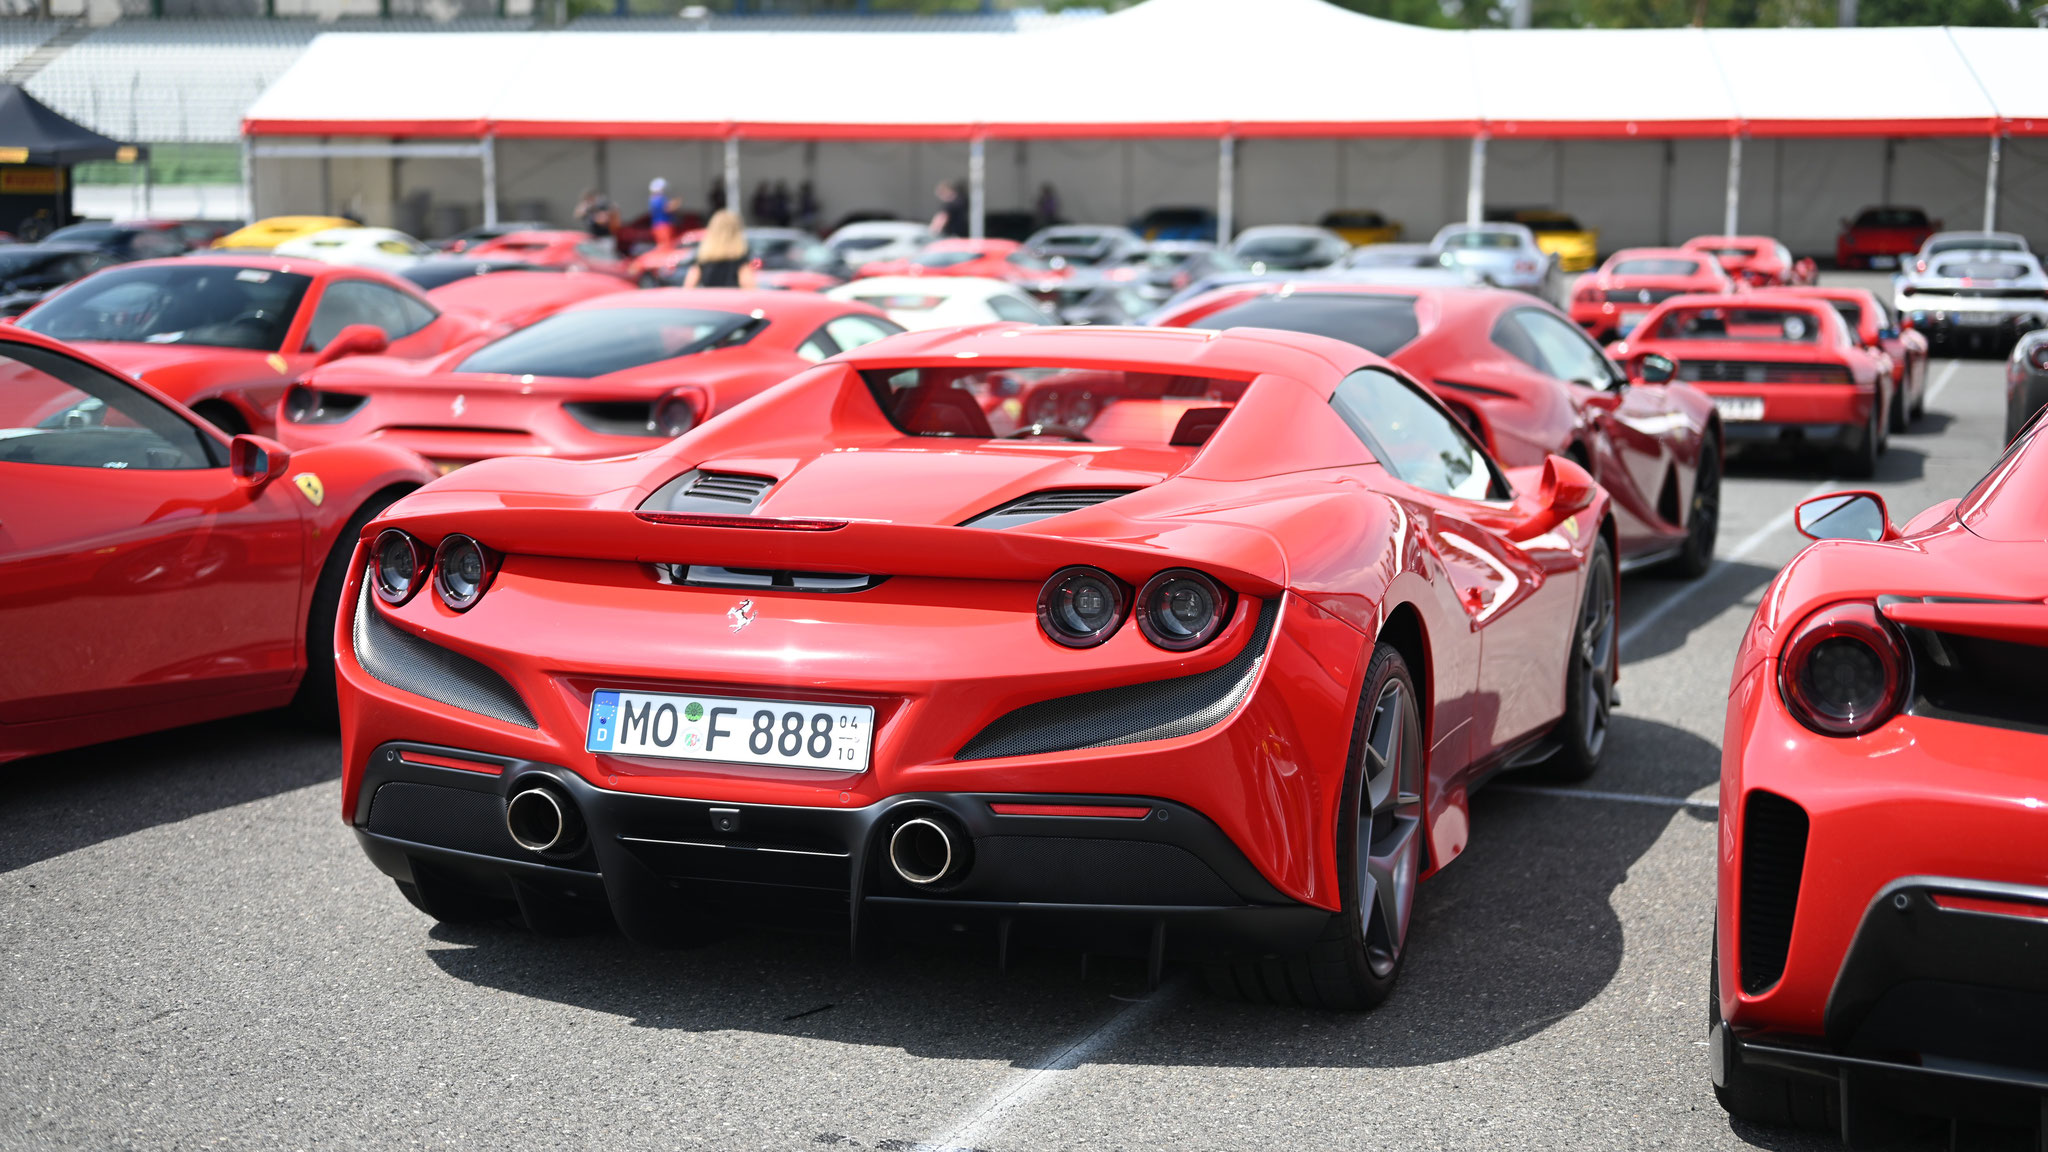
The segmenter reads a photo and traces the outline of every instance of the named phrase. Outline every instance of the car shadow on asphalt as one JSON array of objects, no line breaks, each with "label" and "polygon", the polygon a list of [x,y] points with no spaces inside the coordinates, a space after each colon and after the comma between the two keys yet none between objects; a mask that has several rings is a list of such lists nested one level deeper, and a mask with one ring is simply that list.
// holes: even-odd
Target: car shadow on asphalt
[{"label": "car shadow on asphalt", "polygon": [[115,838],[340,777],[340,743],[333,733],[314,731],[280,711],[205,723],[0,765],[0,873]]},{"label": "car shadow on asphalt", "polygon": [[[1759,447],[1730,453],[1726,466],[1728,479],[1836,479],[1844,490],[1879,484],[1906,483],[1924,478],[1928,454],[1894,438],[1879,457],[1875,476],[1861,479],[1843,478],[1833,457],[1827,453],[1809,450],[1796,451]],[[1930,434],[1946,424],[1947,416],[1930,413],[1914,427],[1914,435]]]},{"label": "car shadow on asphalt", "polygon": [[[1435,1064],[1510,1046],[1575,1014],[1602,993],[1619,971],[1625,939],[1611,896],[1639,859],[1678,821],[1711,823],[1712,814],[1674,802],[1714,780],[1720,755],[1708,741],[1651,721],[1618,716],[1613,738],[1617,756],[1633,745],[1656,746],[1674,804],[1614,803],[1557,789],[1521,790],[1539,777],[1506,777],[1474,798],[1471,848],[1421,888],[1402,985],[1382,1008],[1364,1015],[1255,1005],[1192,992],[1117,1044],[1117,1063],[1270,1067],[1387,1067]],[[880,963],[852,964],[844,938],[754,930],[695,951],[663,953],[640,948],[613,934],[547,940],[508,925],[422,925],[429,960],[450,976],[482,987],[631,1019],[643,1027],[707,1031],[736,1030],[897,1049],[922,1058],[1004,1060],[1028,1069],[1126,999],[1144,996],[1142,967],[1133,959],[1096,957],[1086,970],[1077,952],[1036,950],[1022,928],[1012,969],[1000,972],[992,939],[964,932],[951,939],[900,941]],[[1706,925],[1712,902],[1711,831],[1704,833],[1690,917],[1698,923],[1697,971],[1704,1019]],[[1172,980],[1195,985],[1197,974],[1181,970]]]},{"label": "car shadow on asphalt", "polygon": [[[1684,646],[1692,631],[1720,619],[1730,608],[1746,600],[1776,577],[1777,568],[1744,561],[1724,564],[1712,579],[1698,581],[1694,587],[1673,590],[1669,581],[1640,580],[1635,586],[1625,586],[1620,616],[1623,636],[1628,640],[1620,654],[1624,666],[1675,652]],[[1664,613],[1642,632],[1631,632],[1631,625],[1642,613],[1660,610]],[[1667,609],[1661,608],[1673,596],[1682,597]],[[1623,690],[1626,694],[1627,682],[1624,677]]]}]

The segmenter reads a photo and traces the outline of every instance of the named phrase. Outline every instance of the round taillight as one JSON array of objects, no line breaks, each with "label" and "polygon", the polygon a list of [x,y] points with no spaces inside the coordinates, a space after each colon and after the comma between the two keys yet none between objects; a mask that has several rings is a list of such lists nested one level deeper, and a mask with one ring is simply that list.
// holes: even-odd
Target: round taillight
[{"label": "round taillight", "polygon": [[2028,364],[2037,371],[2048,372],[2048,341],[2041,341],[2035,343],[2028,351],[2026,357]]},{"label": "round taillight", "polygon": [[1137,603],[1138,622],[1142,633],[1154,645],[1170,651],[1186,651],[1205,645],[1220,632],[1229,612],[1229,593],[1214,580],[1202,573],[1189,569],[1171,569],[1155,575],[1141,588]]},{"label": "round taillight", "polygon": [[434,580],[437,592],[444,604],[454,611],[465,611],[478,602],[488,587],[496,570],[496,558],[476,541],[466,535],[452,534],[443,539],[436,552],[434,560]]},{"label": "round taillight", "polygon": [[1056,572],[1043,587],[1038,601],[1037,612],[1042,629],[1049,638],[1067,647],[1084,648],[1100,644],[1113,634],[1124,618],[1126,603],[1125,587],[1109,573],[1086,567],[1071,567]]},{"label": "round taillight", "polygon": [[671,438],[678,437],[694,429],[702,418],[698,398],[693,392],[672,392],[658,401],[653,411],[653,421],[657,434]]},{"label": "round taillight", "polygon": [[426,574],[430,557],[418,541],[402,530],[388,528],[374,539],[372,554],[374,566],[372,582],[378,597],[385,602],[395,606],[405,604],[416,593]]},{"label": "round taillight", "polygon": [[1911,664],[1897,633],[1869,603],[1844,603],[1825,608],[1808,617],[1796,628],[1781,657],[1779,675],[1781,695],[1794,717],[1810,729],[1829,736],[1854,736],[1869,732],[1897,714],[1905,700]]}]

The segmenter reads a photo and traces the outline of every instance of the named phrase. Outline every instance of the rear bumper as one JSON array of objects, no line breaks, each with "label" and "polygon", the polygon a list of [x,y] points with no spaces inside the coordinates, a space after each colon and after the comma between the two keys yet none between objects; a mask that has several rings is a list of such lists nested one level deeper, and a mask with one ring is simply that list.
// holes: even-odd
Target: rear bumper
[{"label": "rear bumper", "polygon": [[[1992,313],[1991,323],[1963,323],[1958,320],[1959,312],[1949,310],[1925,308],[1908,299],[1903,301],[1901,311],[1911,318],[1912,328],[1924,334],[1931,345],[1964,343],[2009,342],[2041,327],[2048,316],[2048,302],[2034,310]],[[1971,316],[1984,316],[1981,311]]]},{"label": "rear bumper", "polygon": [[[603,900],[623,929],[638,938],[661,939],[679,917],[842,919],[856,939],[878,920],[907,916],[988,922],[1007,934],[1014,925],[1027,940],[1052,939],[1194,957],[1307,947],[1326,926],[1330,913],[1290,900],[1268,884],[1216,824],[1186,805],[1147,797],[984,793],[911,793],[855,809],[737,803],[628,793],[597,787],[559,766],[398,740],[369,753],[351,822],[366,853],[385,874],[410,883],[422,866],[479,894],[510,898],[515,881],[570,899]],[[966,834],[966,869],[957,881],[927,890],[900,878],[887,862],[888,837],[905,819],[937,814]],[[574,804],[588,832],[570,853],[545,856],[520,847],[505,828],[505,800],[536,784],[551,787]],[[1002,814],[994,805],[1109,807],[1115,816]],[[423,759],[456,760],[484,770],[445,767]]]}]

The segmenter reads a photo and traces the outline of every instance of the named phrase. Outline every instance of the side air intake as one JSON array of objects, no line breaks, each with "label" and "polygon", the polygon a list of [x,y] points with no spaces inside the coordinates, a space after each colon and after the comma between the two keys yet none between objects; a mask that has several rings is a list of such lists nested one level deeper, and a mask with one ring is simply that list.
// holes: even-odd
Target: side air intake
[{"label": "side air intake", "polygon": [[1090,507],[1122,496],[1137,489],[1076,489],[1038,492],[1006,503],[966,521],[963,525],[995,530],[1007,529]]},{"label": "side air intake", "polygon": [[1056,698],[1028,705],[1002,716],[978,733],[956,755],[956,760],[974,760],[1127,744],[1187,735],[1211,727],[1229,715],[1249,692],[1269,645],[1280,602],[1276,599],[1261,603],[1254,631],[1242,650],[1224,665],[1203,673]]},{"label": "side air intake", "polygon": [[753,511],[777,481],[772,477],[693,470],[677,477],[652,493],[641,507],[642,511],[734,515],[744,515]]},{"label": "side air intake", "polygon": [[1797,803],[1770,792],[1754,791],[1747,798],[1743,826],[1739,924],[1741,985],[1746,994],[1759,994],[1776,984],[1784,973],[1790,946],[1808,838],[1809,817]]},{"label": "side air intake", "polygon": [[353,632],[354,654],[365,671],[384,684],[457,708],[527,728],[537,728],[537,723],[512,686],[493,670],[470,658],[399,630],[384,619],[370,595],[371,581],[366,577],[356,610]]}]

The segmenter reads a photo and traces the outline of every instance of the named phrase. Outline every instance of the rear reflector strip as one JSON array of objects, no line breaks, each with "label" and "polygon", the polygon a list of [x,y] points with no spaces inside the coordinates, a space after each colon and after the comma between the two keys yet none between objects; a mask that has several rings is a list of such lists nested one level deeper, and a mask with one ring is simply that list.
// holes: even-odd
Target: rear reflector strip
[{"label": "rear reflector strip", "polygon": [[504,770],[502,766],[490,763],[442,756],[421,752],[406,750],[400,753],[402,762],[418,765],[438,767],[491,775],[502,775]]},{"label": "rear reflector strip", "polygon": [[641,511],[635,514],[644,521],[669,526],[728,528],[809,532],[835,531],[846,526],[848,521],[695,514]]},{"label": "rear reflector strip", "polygon": [[990,808],[996,815],[1020,816],[1087,817],[1131,819],[1142,819],[1148,817],[1152,811],[1149,807],[1088,805],[1054,805],[1003,803],[991,803]]},{"label": "rear reflector strip", "polygon": [[1945,910],[1969,912],[2033,919],[2048,920],[2048,906],[1987,898],[1938,893],[1933,893],[1932,898],[1936,906]]}]

